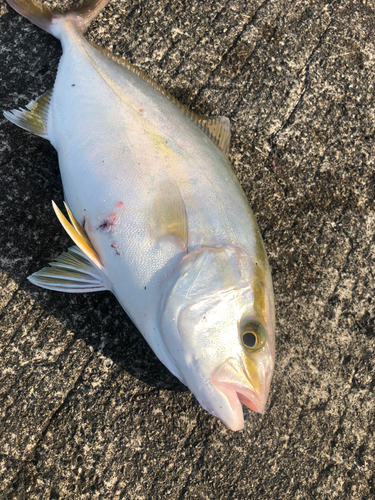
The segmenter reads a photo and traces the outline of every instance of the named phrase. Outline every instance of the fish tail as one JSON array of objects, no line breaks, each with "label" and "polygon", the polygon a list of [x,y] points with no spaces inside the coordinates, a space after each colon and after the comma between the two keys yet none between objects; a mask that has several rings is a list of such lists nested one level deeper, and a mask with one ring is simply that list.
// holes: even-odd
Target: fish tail
[{"label": "fish tail", "polygon": [[60,37],[63,30],[62,25],[59,21],[64,18],[68,18],[76,26],[79,31],[83,33],[91,22],[107,4],[110,0],[83,0],[78,4],[67,10],[62,12],[50,9],[46,6],[34,0],[6,0],[9,5],[17,12],[28,19],[34,24],[58,38]]}]

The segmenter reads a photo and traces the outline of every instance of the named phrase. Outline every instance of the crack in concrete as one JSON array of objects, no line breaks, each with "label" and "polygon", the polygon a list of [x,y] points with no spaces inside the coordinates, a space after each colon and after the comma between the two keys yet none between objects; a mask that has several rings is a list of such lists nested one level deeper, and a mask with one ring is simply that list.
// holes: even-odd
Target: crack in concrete
[{"label": "crack in concrete", "polygon": [[[205,89],[209,87],[209,83],[213,76],[220,70],[222,66],[227,60],[231,54],[237,47],[248,27],[254,25],[259,13],[265,5],[266,6],[271,0],[265,0],[256,10],[250,20],[244,24],[240,32],[235,36],[231,45],[227,49],[222,56],[218,63],[215,67],[210,73],[207,77],[205,85],[204,83],[196,94],[192,102],[192,105],[196,105],[197,101],[202,94]],[[257,43],[253,50],[249,56],[248,56],[243,64],[243,66],[250,60],[257,46]],[[232,83],[236,80],[236,76],[231,82]]]},{"label": "crack in concrete", "polygon": [[271,149],[270,154],[275,148],[276,144],[276,140],[279,134],[285,130],[285,128],[293,123],[295,114],[301,105],[306,92],[310,87],[309,71],[310,65],[316,52],[321,46],[328,32],[332,25],[334,17],[335,19],[334,13],[332,13],[329,23],[320,36],[318,42],[312,50],[305,63],[303,67],[297,74],[297,80],[303,71],[305,75],[304,78],[304,85],[303,89],[300,94],[297,102],[282,125],[280,127],[269,139]]},{"label": "crack in concrete", "polygon": [[24,464],[18,472],[4,494],[7,495],[13,491],[16,484],[19,483],[20,477],[23,474],[25,474],[25,468],[27,465],[27,463],[32,461],[36,453],[39,446],[43,440],[49,428],[58,415],[62,410],[71,393],[75,390],[78,384],[83,373],[93,358],[93,354],[91,353],[87,361],[82,368],[78,374],[72,386],[66,393],[62,401],[49,416],[42,428],[39,437],[32,448],[29,452],[25,453],[24,458],[19,460],[19,462]]}]

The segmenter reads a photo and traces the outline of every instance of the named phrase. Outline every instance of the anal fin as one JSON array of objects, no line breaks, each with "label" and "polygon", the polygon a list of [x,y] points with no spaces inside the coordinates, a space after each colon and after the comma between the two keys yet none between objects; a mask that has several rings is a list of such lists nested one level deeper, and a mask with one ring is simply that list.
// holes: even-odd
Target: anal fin
[{"label": "anal fin", "polygon": [[47,289],[63,292],[76,293],[93,292],[107,290],[111,289],[109,282],[105,274],[95,265],[91,261],[77,246],[73,246],[59,256],[55,261],[50,263],[50,267],[46,267],[28,277],[28,280],[34,284]]},{"label": "anal fin", "polygon": [[53,89],[51,89],[45,93],[35,100],[33,100],[28,104],[25,109],[20,108],[19,110],[15,109],[3,113],[8,120],[18,126],[38,136],[48,139],[47,130],[47,124],[49,108]]}]

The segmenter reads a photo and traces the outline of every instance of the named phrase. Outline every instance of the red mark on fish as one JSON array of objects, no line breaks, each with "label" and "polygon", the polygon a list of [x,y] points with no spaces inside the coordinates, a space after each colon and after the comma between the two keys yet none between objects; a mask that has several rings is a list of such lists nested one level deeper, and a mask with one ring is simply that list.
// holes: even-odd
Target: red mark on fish
[{"label": "red mark on fish", "polygon": [[108,230],[112,228],[116,223],[117,217],[117,213],[111,213],[107,218],[103,220],[99,227],[101,229],[106,229]]},{"label": "red mark on fish", "polygon": [[[99,229],[110,231],[115,226],[117,221],[118,213],[117,211],[113,211],[107,218],[103,220],[99,226]],[[120,209],[124,206],[124,202],[120,201],[115,206],[115,210],[119,210]]]},{"label": "red mark on fish", "polygon": [[112,242],[111,247],[115,249],[116,255],[120,255],[120,254],[117,248],[119,246],[115,243],[113,243]]}]

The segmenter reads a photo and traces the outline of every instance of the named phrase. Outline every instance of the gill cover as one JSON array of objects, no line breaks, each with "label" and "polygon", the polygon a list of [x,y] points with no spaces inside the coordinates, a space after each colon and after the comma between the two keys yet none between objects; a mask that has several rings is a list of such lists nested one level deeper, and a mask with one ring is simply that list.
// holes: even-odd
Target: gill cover
[{"label": "gill cover", "polygon": [[161,330],[166,332],[170,330],[170,326],[176,325],[177,317],[176,312],[180,312],[184,308],[188,306],[227,292],[235,289],[238,284],[241,280],[241,272],[238,263],[238,254],[234,249],[228,248],[204,247],[194,252],[190,253],[184,258],[176,271],[169,280],[162,298],[161,308],[162,314],[160,319],[161,325]]}]

